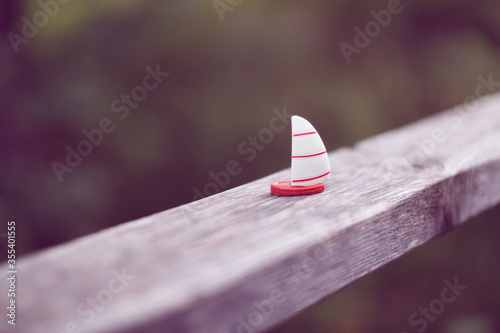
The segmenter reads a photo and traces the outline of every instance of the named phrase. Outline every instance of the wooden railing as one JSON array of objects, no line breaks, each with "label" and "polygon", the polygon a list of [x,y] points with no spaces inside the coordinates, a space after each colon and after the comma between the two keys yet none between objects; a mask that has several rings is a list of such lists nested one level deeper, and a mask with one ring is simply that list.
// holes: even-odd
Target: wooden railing
[{"label": "wooden railing", "polygon": [[[261,332],[281,322],[336,291],[500,202],[500,95],[495,95],[364,141],[351,148],[344,148],[330,153],[332,176],[324,193],[305,197],[284,198],[270,196],[269,184],[289,177],[289,169],[199,201],[134,221],[22,258],[18,266],[16,327],[2,323],[2,332],[228,332]],[[0,279],[0,290],[6,291],[8,281]],[[0,300],[3,310],[7,305],[2,296]]]}]

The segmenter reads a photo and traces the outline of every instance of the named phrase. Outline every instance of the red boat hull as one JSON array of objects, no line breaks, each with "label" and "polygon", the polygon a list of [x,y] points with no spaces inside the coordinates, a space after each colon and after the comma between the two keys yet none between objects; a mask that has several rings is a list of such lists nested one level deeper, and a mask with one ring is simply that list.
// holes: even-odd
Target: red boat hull
[{"label": "red boat hull", "polygon": [[299,196],[315,194],[323,192],[325,188],[325,184],[321,183],[309,186],[291,186],[291,181],[281,181],[283,182],[278,182],[271,184],[271,194],[279,196]]}]

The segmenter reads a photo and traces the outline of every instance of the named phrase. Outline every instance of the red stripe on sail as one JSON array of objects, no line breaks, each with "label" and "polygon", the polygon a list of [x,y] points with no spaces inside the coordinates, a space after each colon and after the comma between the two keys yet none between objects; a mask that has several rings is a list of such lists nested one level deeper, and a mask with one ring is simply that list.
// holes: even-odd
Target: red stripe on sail
[{"label": "red stripe on sail", "polygon": [[310,155],[296,156],[292,156],[292,158],[305,158],[317,156],[327,153],[327,151],[326,151],[319,153]]},{"label": "red stripe on sail", "polygon": [[296,136],[300,136],[307,135],[316,134],[316,132],[308,132],[304,133],[301,133],[292,135],[295,137]]},{"label": "red stripe on sail", "polygon": [[314,180],[320,178],[321,178],[328,175],[329,173],[330,175],[330,171],[324,174],[313,178],[298,180],[292,180],[292,182],[304,182]]}]

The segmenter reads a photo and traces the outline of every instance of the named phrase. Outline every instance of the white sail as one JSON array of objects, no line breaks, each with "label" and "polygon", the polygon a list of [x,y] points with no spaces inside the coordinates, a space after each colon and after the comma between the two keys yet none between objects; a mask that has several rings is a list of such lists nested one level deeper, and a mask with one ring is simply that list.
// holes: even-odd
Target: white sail
[{"label": "white sail", "polygon": [[291,183],[292,186],[309,186],[325,182],[330,177],[330,166],[327,152],[323,142],[314,127],[308,121],[301,117],[297,116],[292,116],[292,146]]}]

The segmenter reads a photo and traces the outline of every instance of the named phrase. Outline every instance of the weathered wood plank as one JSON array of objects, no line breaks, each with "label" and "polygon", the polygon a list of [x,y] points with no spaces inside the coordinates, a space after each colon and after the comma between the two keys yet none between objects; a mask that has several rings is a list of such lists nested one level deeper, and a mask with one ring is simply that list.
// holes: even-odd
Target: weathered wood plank
[{"label": "weathered wood plank", "polygon": [[[333,175],[324,194],[292,198],[272,197],[269,193],[269,183],[288,178],[289,169],[203,200],[118,226],[24,258],[18,264],[18,319],[16,328],[1,322],[2,332],[146,332],[260,332],[286,319],[321,299],[479,213],[500,202],[500,94],[482,99],[475,108],[438,115],[364,141],[355,146],[330,153]],[[418,152],[423,139],[429,154]],[[1,279],[0,290],[6,290],[6,279]],[[1,297],[1,307],[5,309],[5,298]]]}]

